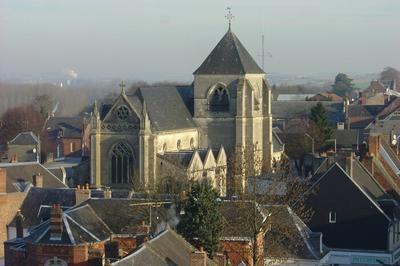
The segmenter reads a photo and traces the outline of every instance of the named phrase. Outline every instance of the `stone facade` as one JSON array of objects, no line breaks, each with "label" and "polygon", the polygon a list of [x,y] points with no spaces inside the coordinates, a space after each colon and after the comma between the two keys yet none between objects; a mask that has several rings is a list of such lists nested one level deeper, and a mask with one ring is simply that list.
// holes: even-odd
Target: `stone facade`
[{"label": "stone facade", "polygon": [[[271,91],[265,79],[265,73],[257,65],[234,34],[229,30],[195,73],[193,85],[187,87],[183,93],[178,87],[168,88],[140,88],[127,95],[123,88],[120,95],[110,104],[95,105],[93,111],[91,137],[91,184],[96,187],[107,186],[137,190],[153,189],[163,182],[165,168],[186,183],[207,178],[222,195],[226,195],[227,158],[237,151],[252,151],[251,157],[258,157],[263,163],[262,167],[271,168],[272,158],[280,155],[273,154],[271,104]],[[199,155],[200,150],[210,150],[206,158]],[[218,65],[229,57],[225,65]],[[190,102],[184,95],[191,95]],[[217,154],[223,154],[219,159]],[[240,180],[243,185],[246,180]]]}]

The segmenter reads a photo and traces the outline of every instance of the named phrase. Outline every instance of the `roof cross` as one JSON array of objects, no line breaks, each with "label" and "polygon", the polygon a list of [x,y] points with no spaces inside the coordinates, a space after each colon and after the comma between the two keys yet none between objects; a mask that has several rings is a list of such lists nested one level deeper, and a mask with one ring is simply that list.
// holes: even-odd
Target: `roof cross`
[{"label": "roof cross", "polygon": [[124,87],[125,89],[126,85],[124,82],[125,81],[120,81],[122,82],[118,85],[121,87],[121,92],[124,93],[125,93]]},{"label": "roof cross", "polygon": [[231,27],[231,22],[234,17],[231,12],[232,7],[227,7],[226,9],[228,10],[228,14],[224,17],[228,20],[229,30]]}]

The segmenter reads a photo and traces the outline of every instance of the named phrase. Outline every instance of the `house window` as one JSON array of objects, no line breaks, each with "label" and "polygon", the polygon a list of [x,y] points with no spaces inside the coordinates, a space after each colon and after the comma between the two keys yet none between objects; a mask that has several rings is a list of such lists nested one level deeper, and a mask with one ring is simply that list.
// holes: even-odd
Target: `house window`
[{"label": "house window", "polygon": [[71,153],[75,151],[75,143],[71,142],[70,145],[70,151]]},{"label": "house window", "polygon": [[56,151],[56,157],[59,158],[60,158],[60,153],[61,155],[60,149],[61,151],[60,146],[60,144],[57,144]]},{"label": "house window", "polygon": [[210,111],[215,112],[229,112],[229,98],[227,89],[225,87],[219,86],[212,92],[209,98]]},{"label": "house window", "polygon": [[111,182],[114,184],[127,184],[130,182],[133,175],[133,153],[131,148],[127,144],[123,143],[119,143],[112,148],[111,157]]},{"label": "house window", "polygon": [[336,212],[332,211],[330,211],[329,214],[329,223],[336,223]]}]

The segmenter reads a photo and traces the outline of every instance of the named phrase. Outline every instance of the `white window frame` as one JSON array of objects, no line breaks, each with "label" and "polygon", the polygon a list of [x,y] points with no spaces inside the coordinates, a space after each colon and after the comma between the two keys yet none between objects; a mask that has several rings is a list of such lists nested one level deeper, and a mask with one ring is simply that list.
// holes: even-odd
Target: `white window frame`
[{"label": "white window frame", "polygon": [[332,211],[330,211],[329,214],[329,223],[336,223],[337,219],[336,214],[336,212]]}]

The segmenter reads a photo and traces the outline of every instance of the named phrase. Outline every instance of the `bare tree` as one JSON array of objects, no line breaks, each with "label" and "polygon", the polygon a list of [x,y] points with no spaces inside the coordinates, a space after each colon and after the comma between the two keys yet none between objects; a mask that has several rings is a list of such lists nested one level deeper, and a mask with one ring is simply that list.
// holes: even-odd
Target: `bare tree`
[{"label": "bare tree", "polygon": [[[293,232],[293,222],[286,206],[290,207],[304,222],[311,218],[312,210],[307,207],[303,195],[308,188],[306,182],[293,173],[288,160],[284,157],[280,162],[274,161],[272,170],[264,167],[265,163],[258,154],[256,147],[251,147],[249,151],[241,150],[235,150],[241,154],[235,154],[231,156],[230,164],[233,168],[230,174],[230,179],[242,181],[232,183],[238,186],[233,190],[236,192],[241,191],[237,195],[243,204],[235,204],[235,217],[242,217],[236,222],[241,224],[228,230],[240,230],[246,232],[250,236],[249,240],[251,249],[252,261],[255,265],[264,265],[264,260],[265,250],[260,253],[259,249],[260,247],[259,243],[262,233],[267,235],[268,243],[268,254],[277,255],[270,261],[283,260],[289,258],[291,254],[295,254],[303,239]],[[246,263],[247,256],[243,253],[243,259]],[[224,226],[229,226],[229,222]],[[282,206],[280,208],[273,206]]]}]

